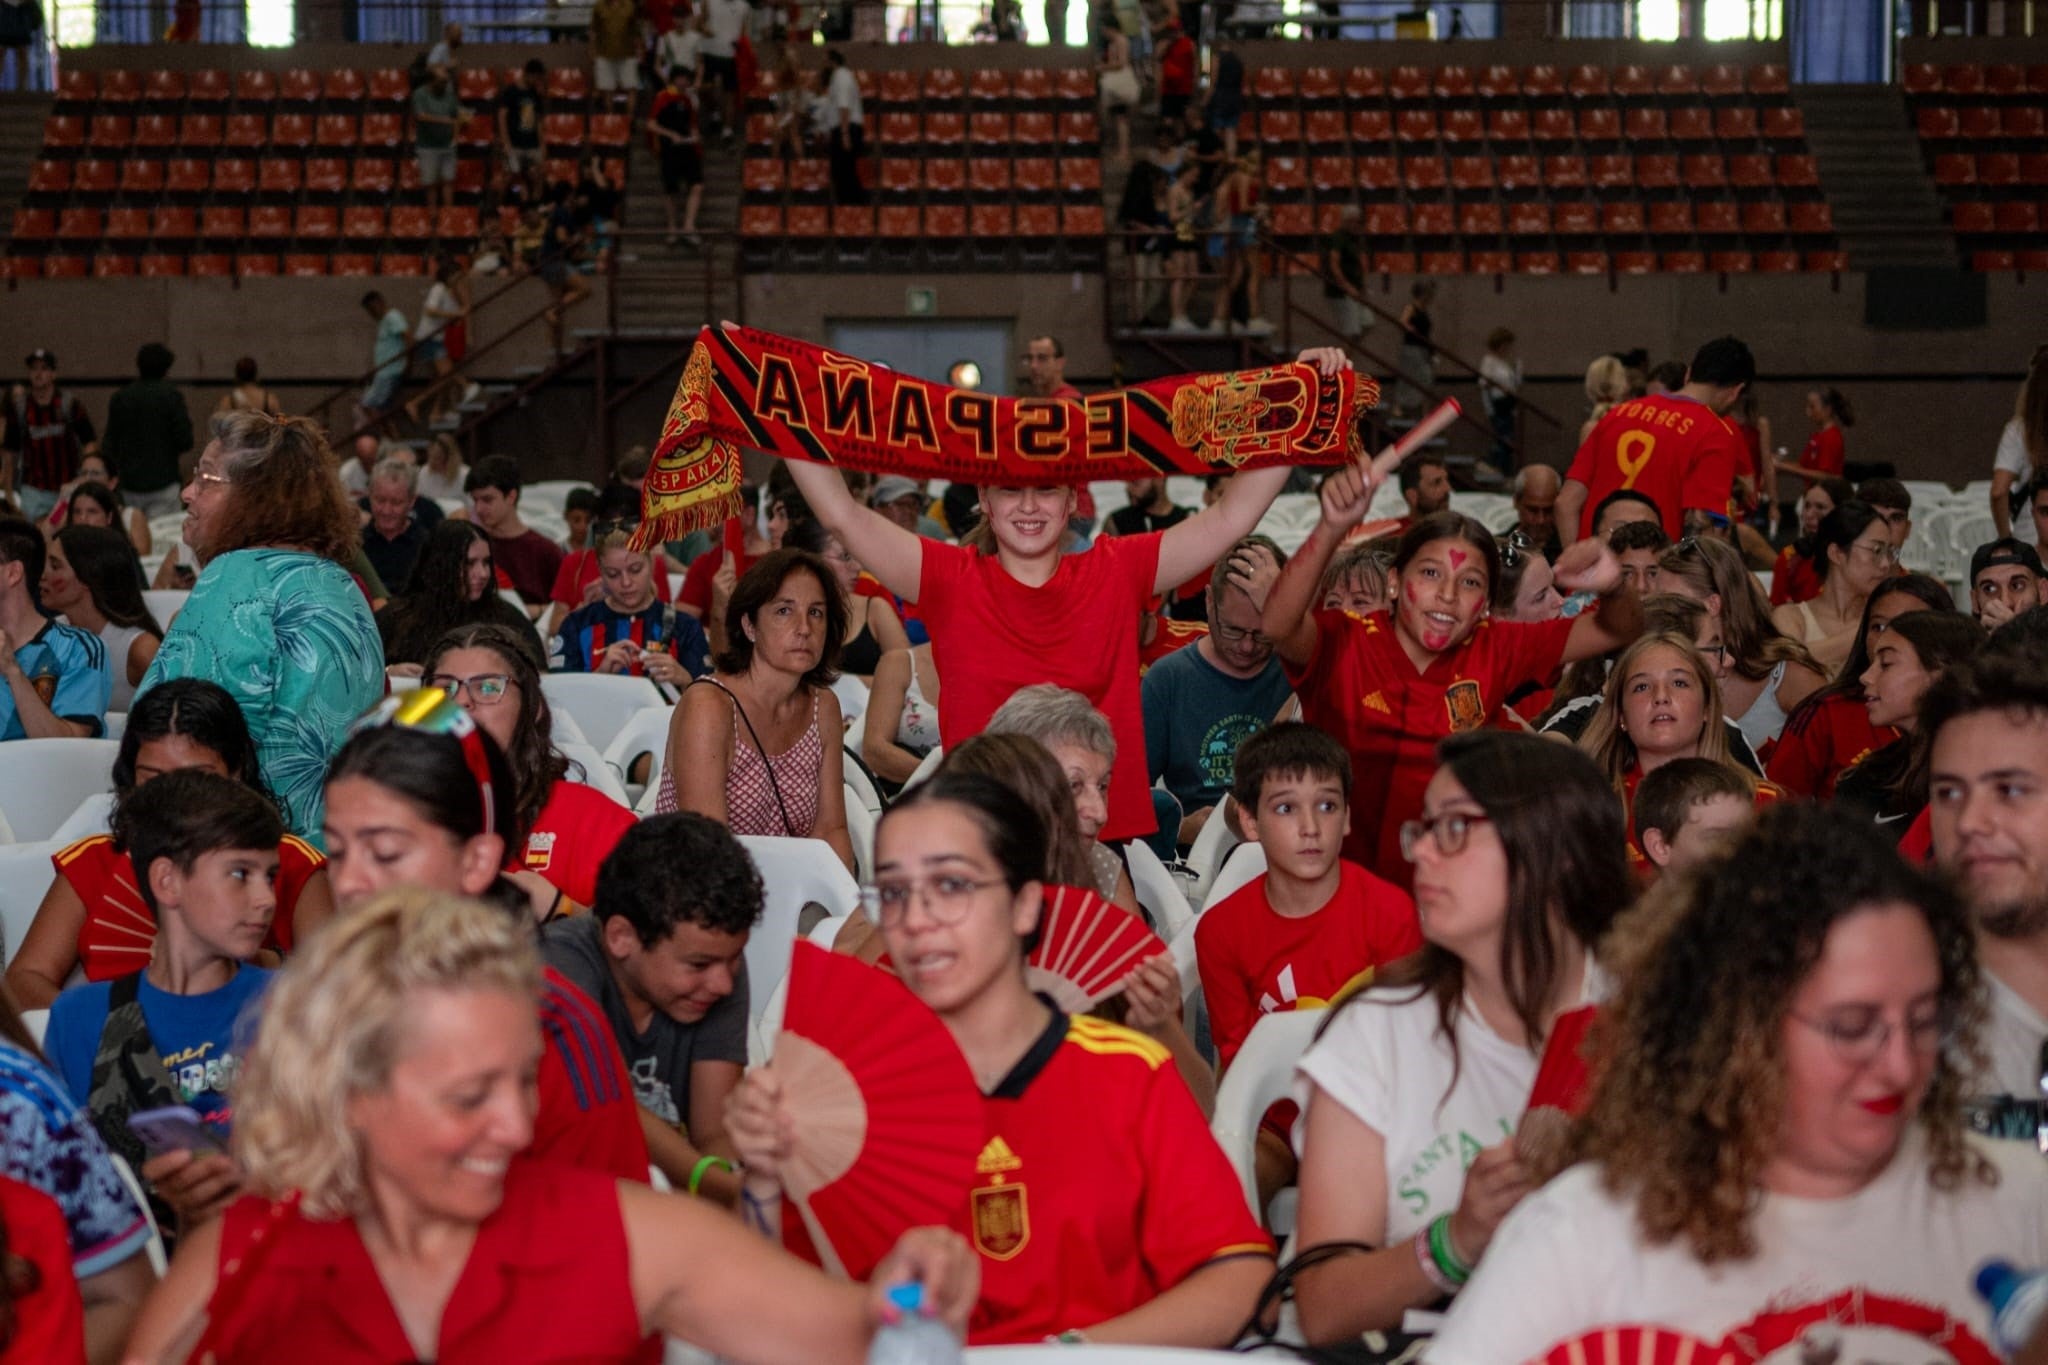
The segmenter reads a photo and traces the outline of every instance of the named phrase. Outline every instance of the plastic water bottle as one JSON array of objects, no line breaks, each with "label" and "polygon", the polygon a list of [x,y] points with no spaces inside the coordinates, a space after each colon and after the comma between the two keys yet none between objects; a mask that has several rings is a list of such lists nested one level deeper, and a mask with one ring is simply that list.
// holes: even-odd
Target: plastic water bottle
[{"label": "plastic water bottle", "polygon": [[2023,1272],[2005,1260],[1992,1260],[1980,1267],[1975,1277],[1976,1290],[1992,1309],[1995,1344],[2002,1353],[2010,1355],[2018,1350],[2033,1337],[2048,1308],[2048,1272]]},{"label": "plastic water bottle", "polygon": [[883,1326],[873,1335],[867,1356],[867,1365],[960,1365],[963,1359],[962,1344],[945,1323],[922,1314],[924,1292],[922,1284],[913,1281],[895,1286],[888,1291],[888,1299],[904,1314],[896,1324]]}]

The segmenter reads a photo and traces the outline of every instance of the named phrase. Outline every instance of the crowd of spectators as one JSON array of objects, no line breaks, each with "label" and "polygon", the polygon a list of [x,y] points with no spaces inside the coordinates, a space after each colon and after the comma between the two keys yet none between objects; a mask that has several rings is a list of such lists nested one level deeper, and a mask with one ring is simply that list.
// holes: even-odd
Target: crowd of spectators
[{"label": "crowd of spectators", "polygon": [[[8,420],[23,515],[0,516],[0,739],[71,743],[121,726],[106,799],[77,814],[0,996],[0,1220],[38,1277],[4,1280],[17,1320],[68,1344],[38,1359],[170,1359],[201,1330],[219,1360],[275,1359],[303,1342],[360,1338],[374,1358],[637,1357],[663,1331],[735,1358],[855,1359],[883,1310],[798,1261],[824,1258],[795,1202],[791,1073],[750,1062],[748,945],[775,877],[734,836],[807,840],[861,878],[866,915],[835,926],[839,952],[888,967],[945,1029],[981,1091],[982,1185],[963,1169],[952,1230],[906,1228],[869,1278],[923,1280],[936,1312],[975,1344],[1062,1340],[1227,1348],[1276,1274],[1271,1196],[1299,1189],[1289,1281],[1304,1341],[1375,1360],[1563,1359],[1620,1330],[1823,1354],[1845,1335],[1903,1332],[1919,1359],[1995,1359],[1979,1263],[2048,1264],[2048,1177],[2035,1150],[2048,999],[2048,580],[2035,542],[2002,535],[1975,548],[1964,600],[1898,564],[1915,508],[1898,479],[1844,479],[1845,398],[1819,390],[1791,543],[1774,554],[1762,450],[1742,430],[1756,359],[1725,336],[1664,370],[1617,356],[1571,465],[1515,470],[1510,527],[1464,516],[1441,456],[1345,465],[1320,480],[1312,524],[1290,550],[1256,530],[1291,472],[1242,470],[1182,507],[1163,478],[1134,479],[1106,518],[1066,486],[969,487],[779,463],[723,534],[638,549],[644,450],[539,516],[517,460],[359,439],[344,455],[247,375],[213,419],[180,493],[189,594],[167,620],[152,613],[122,493],[178,468],[169,352],[148,347],[100,436],[39,351]],[[1035,993],[1025,958],[1061,886],[1183,939],[1086,1016]],[[551,671],[644,679],[668,705],[641,818],[595,785],[548,697]],[[1244,1138],[1251,1201],[1206,1120],[1270,1015],[1323,1011],[1286,1094]],[[1202,910],[1163,913],[1145,869],[1256,848],[1264,867]],[[468,1313],[459,1271],[478,1262],[545,1275],[579,1310]],[[1059,339],[1032,337],[1023,358],[1033,395],[1074,399]],[[153,1289],[143,1215],[111,1158],[124,1158],[176,1255]],[[2044,450],[2038,364],[2016,407],[2020,447]],[[387,349],[421,334],[375,294],[364,305]],[[854,818],[856,764],[890,797],[877,827]],[[1518,388],[1511,335],[1493,338],[1492,402]],[[1369,518],[1390,479],[1405,515]]]}]

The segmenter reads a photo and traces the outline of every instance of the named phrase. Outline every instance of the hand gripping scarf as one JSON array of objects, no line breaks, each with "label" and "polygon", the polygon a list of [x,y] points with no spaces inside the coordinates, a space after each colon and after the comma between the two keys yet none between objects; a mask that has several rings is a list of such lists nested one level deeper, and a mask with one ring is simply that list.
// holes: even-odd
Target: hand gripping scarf
[{"label": "hand gripping scarf", "polygon": [[1326,378],[1310,364],[1290,363],[1230,373],[1171,377],[1080,399],[1008,399],[930,382],[791,338],[741,327],[704,327],[693,347],[669,410],[645,485],[643,519],[634,543],[642,548],[719,524],[739,511],[740,447],[868,472],[982,484],[1066,484],[1167,474],[1210,475],[1275,465],[1331,465],[1363,456],[1358,417],[1379,400],[1376,381],[1351,370]]}]

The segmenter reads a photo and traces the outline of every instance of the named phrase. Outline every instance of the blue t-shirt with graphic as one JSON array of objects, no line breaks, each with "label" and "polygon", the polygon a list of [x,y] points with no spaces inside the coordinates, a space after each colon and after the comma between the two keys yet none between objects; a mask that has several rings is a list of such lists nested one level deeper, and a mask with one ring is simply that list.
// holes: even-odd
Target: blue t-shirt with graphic
[{"label": "blue t-shirt with graphic", "polygon": [[[94,736],[104,734],[104,719],[111,698],[112,675],[105,647],[99,636],[62,622],[50,621],[29,641],[16,647],[15,658],[40,697],[59,719],[88,723]],[[27,737],[11,689],[0,685],[0,741]]]},{"label": "blue t-shirt with graphic", "polygon": [[[638,613],[626,614],[615,610],[601,597],[568,614],[560,627],[561,672],[591,672],[595,661],[610,644],[626,639],[645,648],[663,648],[695,678],[710,671],[707,637],[697,619],[658,600]],[[628,672],[640,676],[644,670],[636,663]]]},{"label": "blue t-shirt with graphic", "polygon": [[[232,1115],[229,1093],[238,1071],[241,1047],[253,1034],[253,1005],[268,988],[273,972],[244,964],[224,987],[198,995],[176,995],[156,989],[145,975],[138,984],[138,999],[151,1037],[183,1103],[194,1109],[226,1146]],[[44,1045],[67,1088],[81,1105],[88,1102],[94,1060],[109,1012],[112,982],[94,982],[64,990],[52,1005]]]},{"label": "blue t-shirt with graphic", "polygon": [[1237,746],[1270,724],[1293,691],[1277,658],[1270,659],[1263,671],[1249,680],[1227,676],[1204,658],[1196,641],[1164,657],[1147,670],[1140,686],[1149,777],[1173,795],[1185,813],[1216,805],[1230,790]]}]

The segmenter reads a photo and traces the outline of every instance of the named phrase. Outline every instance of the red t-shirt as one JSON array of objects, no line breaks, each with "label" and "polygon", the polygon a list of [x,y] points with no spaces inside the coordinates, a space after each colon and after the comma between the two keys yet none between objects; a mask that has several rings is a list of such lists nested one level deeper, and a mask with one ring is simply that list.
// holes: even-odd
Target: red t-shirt
[{"label": "red t-shirt", "polygon": [[[723,564],[724,549],[714,547],[693,560],[686,571],[684,581],[675,599],[677,605],[694,608],[700,619],[708,619],[712,608],[713,580]],[[743,576],[761,557],[738,553],[735,557],[735,575]]]},{"label": "red t-shirt", "polygon": [[[629,1249],[615,1182],[603,1173],[520,1157],[507,1169],[502,1202],[482,1223],[446,1303],[431,1358],[446,1362],[477,1361],[660,1360],[661,1339],[643,1336],[632,1290]],[[314,1220],[287,1206],[246,1194],[225,1210],[208,1341],[221,1363],[290,1360],[296,1365],[378,1365],[417,1358],[354,1219]]]},{"label": "red t-shirt", "polygon": [[1566,477],[1589,488],[1580,528],[1581,538],[1591,534],[1595,509],[1611,493],[1624,489],[1640,492],[1657,503],[1666,533],[1675,540],[1682,534],[1683,514],[1692,509],[1728,515],[1734,474],[1741,462],[1742,438],[1736,429],[1698,402],[1675,395],[1654,395],[1618,404],[1606,414],[1578,450]]},{"label": "red t-shirt", "polygon": [[530,528],[518,536],[509,538],[489,537],[495,564],[524,602],[530,606],[546,603],[564,555],[560,546],[539,532]]},{"label": "red t-shirt", "polygon": [[1790,794],[1822,800],[1832,799],[1839,775],[1871,753],[1897,740],[1902,733],[1891,727],[1873,727],[1860,695],[1836,693],[1807,699],[1790,714],[1765,767],[1767,778]]},{"label": "red t-shirt", "polygon": [[[51,856],[57,875],[68,881],[86,909],[78,941],[79,966],[89,981],[109,980],[144,969],[150,961],[157,932],[156,916],[141,896],[130,856],[114,849],[111,835],[99,834],[76,841]],[[276,906],[266,946],[287,953],[293,946],[293,917],[298,898],[309,880],[326,865],[323,856],[302,839],[288,833],[278,846],[279,870],[275,886]]]},{"label": "red t-shirt", "polygon": [[1818,597],[1824,586],[1814,567],[1813,561],[1791,545],[1781,550],[1774,566],[1769,600],[1773,606],[1808,601]]},{"label": "red t-shirt", "polygon": [[1167,656],[1193,644],[1210,633],[1205,622],[1178,621],[1168,618],[1158,618],[1158,627],[1150,644],[1140,644],[1137,667],[1141,678],[1155,664]]},{"label": "red t-shirt", "polygon": [[1330,900],[1312,914],[1292,918],[1273,911],[1266,889],[1270,874],[1249,883],[1196,919],[1195,948],[1213,1038],[1221,1066],[1228,1067],[1259,1017],[1269,1013],[1320,1008],[1369,983],[1378,968],[1421,949],[1423,941],[1413,900],[1406,892],[1352,862],[1340,862],[1341,882]]},{"label": "red t-shirt", "polygon": [[1160,94],[1165,95],[1191,95],[1194,89],[1196,52],[1193,40],[1183,33],[1169,40],[1160,58]]},{"label": "red t-shirt", "polygon": [[566,778],[555,783],[530,832],[519,868],[539,874],[581,907],[594,905],[599,867],[636,820],[632,812],[602,792]]},{"label": "red t-shirt", "polygon": [[[1633,804],[1637,790],[1644,776],[1639,764],[1624,775],[1622,793],[1627,835],[1627,857],[1632,868],[1640,875],[1651,875],[1655,870],[1642,847],[1640,836],[1633,817]],[[1753,809],[1760,810],[1773,803],[1787,799],[1787,793],[1768,780],[1756,783],[1753,795]]]},{"label": "red t-shirt", "polygon": [[1923,807],[1899,841],[1897,848],[1900,855],[1909,865],[1920,867],[1930,867],[1933,863],[1931,828],[1931,807]]},{"label": "red t-shirt", "polygon": [[[585,605],[584,593],[588,586],[598,581],[601,572],[596,552],[586,549],[567,554],[556,574],[550,596],[551,601],[573,608]],[[657,600],[667,602],[671,597],[668,574],[658,557],[654,562],[652,575]]]},{"label": "red t-shirt", "polygon": [[1840,427],[1831,425],[1816,432],[1805,445],[1799,459],[1800,467],[1840,478],[1845,473],[1845,441]]},{"label": "red t-shirt", "polygon": [[546,969],[540,1015],[545,1045],[538,1076],[538,1106],[530,1155],[642,1183],[649,1179],[649,1156],[623,1057],[600,1008],[567,978],[551,967]]},{"label": "red t-shirt", "polygon": [[1101,840],[1117,842],[1150,834],[1157,827],[1148,791],[1135,622],[1152,594],[1162,533],[1101,538],[1086,552],[1063,556],[1052,578],[1040,588],[1027,587],[1004,572],[996,555],[923,540],[919,610],[931,634],[935,664],[947,690],[940,718],[942,744],[950,749],[983,730],[994,711],[1020,687],[1048,682],[1080,692],[1106,715],[1119,741]]},{"label": "red t-shirt", "polygon": [[1509,696],[1525,683],[1545,683],[1560,666],[1572,619],[1524,624],[1483,619],[1464,643],[1438,656],[1419,673],[1397,639],[1392,617],[1384,610],[1362,619],[1335,610],[1318,610],[1318,648],[1305,667],[1285,669],[1301,703],[1303,719],[1335,737],[1351,754],[1354,766],[1351,829],[1342,853],[1404,890],[1412,885],[1412,870],[1399,851],[1398,826],[1421,812],[1423,792],[1436,767],[1435,746],[1445,736],[1490,725]]},{"label": "red t-shirt", "polygon": [[12,1335],[0,1355],[0,1365],[67,1365],[85,1360],[83,1304],[72,1268],[72,1252],[65,1217],[56,1202],[43,1192],[10,1178],[0,1177],[0,1224],[5,1226],[7,1252],[31,1264],[37,1272],[35,1288],[12,1298]]}]

